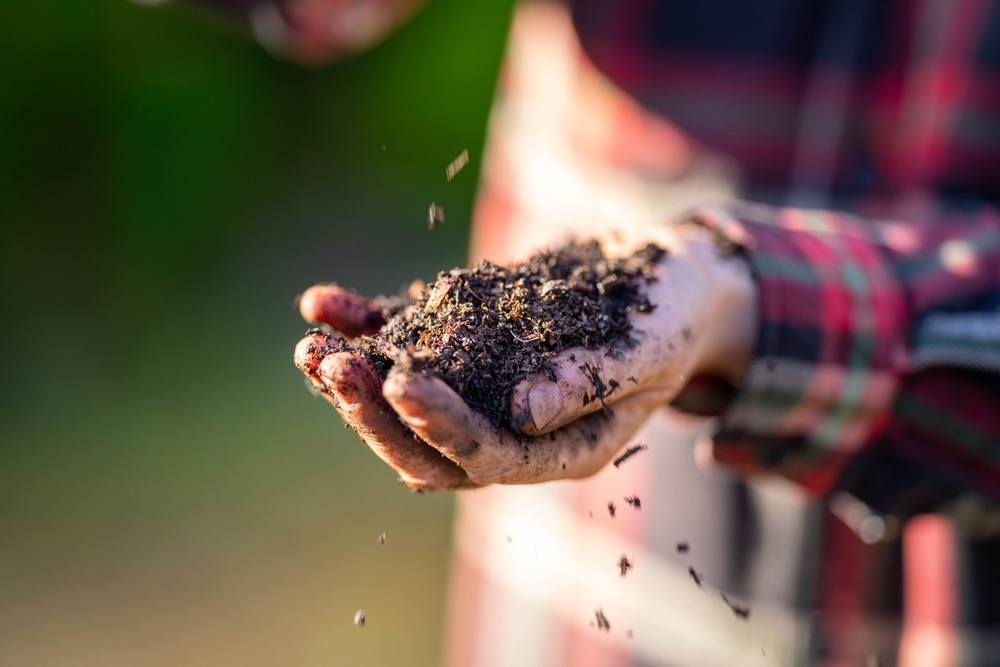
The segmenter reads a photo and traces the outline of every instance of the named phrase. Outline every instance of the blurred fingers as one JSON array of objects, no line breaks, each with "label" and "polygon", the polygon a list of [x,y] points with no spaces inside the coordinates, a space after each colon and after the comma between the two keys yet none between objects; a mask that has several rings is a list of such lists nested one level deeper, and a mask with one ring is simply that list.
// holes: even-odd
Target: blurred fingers
[{"label": "blurred fingers", "polygon": [[312,329],[297,344],[294,351],[294,365],[309,378],[318,389],[322,389],[322,385],[318,377],[318,371],[319,365],[326,356],[332,352],[343,349],[342,341],[317,329]]},{"label": "blurred fingers", "polygon": [[422,438],[464,469],[474,481],[492,480],[516,467],[513,450],[505,448],[498,430],[481,415],[475,412],[449,387],[441,379],[403,371],[390,372],[382,388],[383,394],[390,405],[404,422]]},{"label": "blurred fingers", "polygon": [[546,435],[535,437],[522,436],[494,426],[483,416],[475,412],[449,387],[439,379],[407,372],[393,372],[382,387],[384,395],[403,420],[421,437],[463,468],[471,479],[479,483],[534,483],[558,479],[586,477],[601,468],[656,407],[663,404],[667,396],[665,391],[644,391],[620,402],[613,416],[603,412],[590,414]]},{"label": "blurred fingers", "polygon": [[374,453],[396,471],[404,483],[413,488],[437,490],[474,486],[462,469],[420,440],[403,424],[387,404],[381,394],[381,381],[375,369],[362,355],[352,352],[335,352],[323,358],[318,367],[317,375],[331,401],[347,424],[351,426]]},{"label": "blurred fingers", "polygon": [[336,285],[316,285],[306,290],[299,299],[299,310],[305,321],[325,323],[350,338],[368,334],[375,334],[385,321],[381,309],[373,302],[351,291]]}]

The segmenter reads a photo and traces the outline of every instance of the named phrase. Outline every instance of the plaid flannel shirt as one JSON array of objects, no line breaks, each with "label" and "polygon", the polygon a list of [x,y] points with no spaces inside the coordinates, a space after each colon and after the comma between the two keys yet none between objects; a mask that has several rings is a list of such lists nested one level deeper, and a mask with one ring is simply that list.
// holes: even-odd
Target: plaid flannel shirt
[{"label": "plaid flannel shirt", "polygon": [[[718,458],[746,470],[763,468],[779,472],[818,493],[832,490],[861,450],[876,443],[941,475],[939,488],[970,486],[1000,498],[1000,409],[997,376],[1000,371],[1000,222],[993,206],[1000,195],[1000,5],[993,2],[799,2],[792,0],[744,3],[716,0],[694,3],[600,0],[573,3],[574,22],[583,48],[598,69],[647,108],[671,120],[688,138],[733,156],[743,168],[749,200],[808,204],[809,208],[773,210],[745,206],[698,214],[746,250],[760,288],[762,324],[755,359],[714,443]],[[857,213],[898,208],[897,202],[920,198],[938,213],[878,222],[812,208],[840,204]],[[892,494],[907,495],[907,480],[894,480]],[[909,486],[927,485],[927,474],[912,474]],[[859,468],[852,466],[851,483],[864,484]],[[881,490],[878,504],[895,503]]]},{"label": "plaid flannel shirt", "polygon": [[[569,46],[553,4],[524,2],[518,7],[486,152],[473,232],[473,248],[500,255],[522,236],[540,240],[554,228],[600,229],[603,211],[638,224],[684,216],[672,203],[686,199],[759,201],[700,207],[687,217],[717,231],[726,248],[748,258],[760,292],[760,329],[754,358],[739,391],[708,397],[723,405],[711,447],[716,459],[747,473],[777,472],[823,499],[829,509],[807,519],[822,528],[803,540],[810,577],[790,618],[755,607],[754,618],[778,637],[805,637],[801,644],[762,645],[720,622],[679,582],[629,597],[607,611],[615,626],[606,638],[576,619],[581,605],[617,599],[586,566],[604,541],[639,551],[640,567],[677,559],[664,528],[677,520],[677,507],[654,523],[596,525],[593,497],[622,489],[619,470],[569,487],[498,490],[463,496],[458,520],[449,665],[544,665],[731,664],[994,664],[1000,653],[1000,589],[994,572],[1000,548],[993,516],[965,493],[971,489],[996,499],[1000,483],[1000,226],[994,207],[1000,199],[1000,6],[993,2],[734,1],[583,0],[569,3],[578,46]],[[659,477],[633,467],[627,485],[652,509],[673,499]],[[651,468],[676,467],[668,485],[683,483],[679,460],[655,449]],[[525,511],[549,532],[503,539],[496,531],[522,531]],[[952,510],[955,521],[917,518],[904,526],[897,520],[940,508]],[[698,174],[731,177],[737,164],[738,191],[705,183]],[[548,568],[536,559],[546,552],[568,557]],[[575,575],[562,583],[559,563],[573,561]],[[518,561],[516,545],[526,541],[535,548]],[[705,618],[711,622],[714,639],[701,637]],[[620,618],[636,624],[624,634]]]},{"label": "plaid flannel shirt", "polygon": [[[930,223],[865,220],[848,214],[814,210],[738,206],[697,211],[693,217],[745,251],[759,288],[761,322],[755,354],[740,391],[724,413],[713,445],[717,459],[748,471],[777,471],[813,491],[827,493],[841,481],[847,469],[856,493],[864,485],[863,499],[885,511],[913,513],[935,509],[933,505],[899,506],[912,491],[933,492],[938,503],[948,501],[963,488],[977,488],[986,495],[1000,495],[1000,279],[1000,217],[990,208],[977,215]],[[886,461],[861,455],[869,447],[885,448],[920,468],[891,481],[883,469]],[[862,459],[874,470],[864,472],[852,459]],[[866,473],[878,479],[877,485],[863,479]]]}]

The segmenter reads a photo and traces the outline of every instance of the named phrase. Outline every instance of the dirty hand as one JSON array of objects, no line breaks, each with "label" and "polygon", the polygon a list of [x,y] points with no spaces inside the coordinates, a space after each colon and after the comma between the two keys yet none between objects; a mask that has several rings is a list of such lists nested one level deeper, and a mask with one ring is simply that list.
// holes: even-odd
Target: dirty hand
[{"label": "dirty hand", "polygon": [[639,412],[644,419],[650,410],[676,398],[693,377],[709,376],[737,386],[749,362],[753,349],[757,324],[756,288],[744,259],[720,251],[707,229],[685,225],[655,240],[669,250],[656,268],[656,280],[647,287],[648,300],[656,306],[650,314],[633,313],[631,318],[636,347],[611,355],[604,350],[570,349],[557,356],[551,364],[555,376],[541,373],[516,385],[511,399],[511,421],[523,434],[535,436],[556,431],[595,411],[617,416],[622,411]]},{"label": "dirty hand", "polygon": [[[522,434],[496,427],[470,407],[439,378],[393,367],[384,383],[368,359],[321,332],[311,332],[296,346],[295,363],[379,457],[391,466],[408,486],[423,489],[454,489],[493,483],[532,483],[591,475],[604,466],[653,411],[675,397],[694,375],[715,375],[736,383],[750,358],[755,328],[755,288],[746,265],[739,257],[723,257],[706,231],[688,229],[652,240],[668,250],[655,268],[656,279],[645,290],[653,310],[630,313],[636,345],[612,355],[606,350],[569,349],[554,358],[553,374],[527,378],[514,388],[511,403],[511,422]],[[348,337],[375,333],[383,322],[378,306],[337,286],[319,285],[308,289],[299,303],[304,319],[325,323]]]}]

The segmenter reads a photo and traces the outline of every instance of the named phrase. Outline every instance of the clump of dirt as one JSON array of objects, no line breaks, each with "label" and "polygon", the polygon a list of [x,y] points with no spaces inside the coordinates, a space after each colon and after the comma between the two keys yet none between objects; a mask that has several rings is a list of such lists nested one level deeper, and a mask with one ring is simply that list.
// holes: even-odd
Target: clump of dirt
[{"label": "clump of dirt", "polygon": [[630,312],[649,312],[654,308],[645,294],[646,283],[654,280],[653,268],[665,251],[652,243],[625,258],[607,258],[597,242],[572,243],[533,256],[525,263],[508,269],[486,261],[472,268],[442,272],[412,300],[386,299],[381,302],[386,322],[377,334],[353,340],[347,346],[364,352],[384,377],[395,363],[439,377],[496,426],[509,426],[509,402],[512,389],[521,380],[539,372],[552,373],[548,366],[554,356],[571,347],[606,348],[612,355],[633,345]]}]

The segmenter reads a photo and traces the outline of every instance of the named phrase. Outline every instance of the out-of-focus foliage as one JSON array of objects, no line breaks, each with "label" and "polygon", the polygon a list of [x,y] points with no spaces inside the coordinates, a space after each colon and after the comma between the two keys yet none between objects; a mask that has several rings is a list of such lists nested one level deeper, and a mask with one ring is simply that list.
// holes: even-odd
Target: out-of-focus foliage
[{"label": "out-of-focus foliage", "polygon": [[[11,3],[0,11],[0,527],[0,665],[432,665],[439,662],[451,497],[410,494],[341,424],[327,404],[309,396],[291,362],[292,347],[305,328],[291,305],[296,293],[313,282],[332,279],[371,293],[397,290],[407,280],[462,263],[478,160],[510,8],[505,2],[435,0],[404,29],[374,51],[317,71],[283,63],[266,54],[243,30],[202,10],[180,7],[149,9],[114,0]],[[449,184],[445,166],[466,147],[474,162]],[[445,207],[448,222],[429,234],[425,218],[431,200]],[[359,607],[368,613],[364,629],[351,622]]]}]

